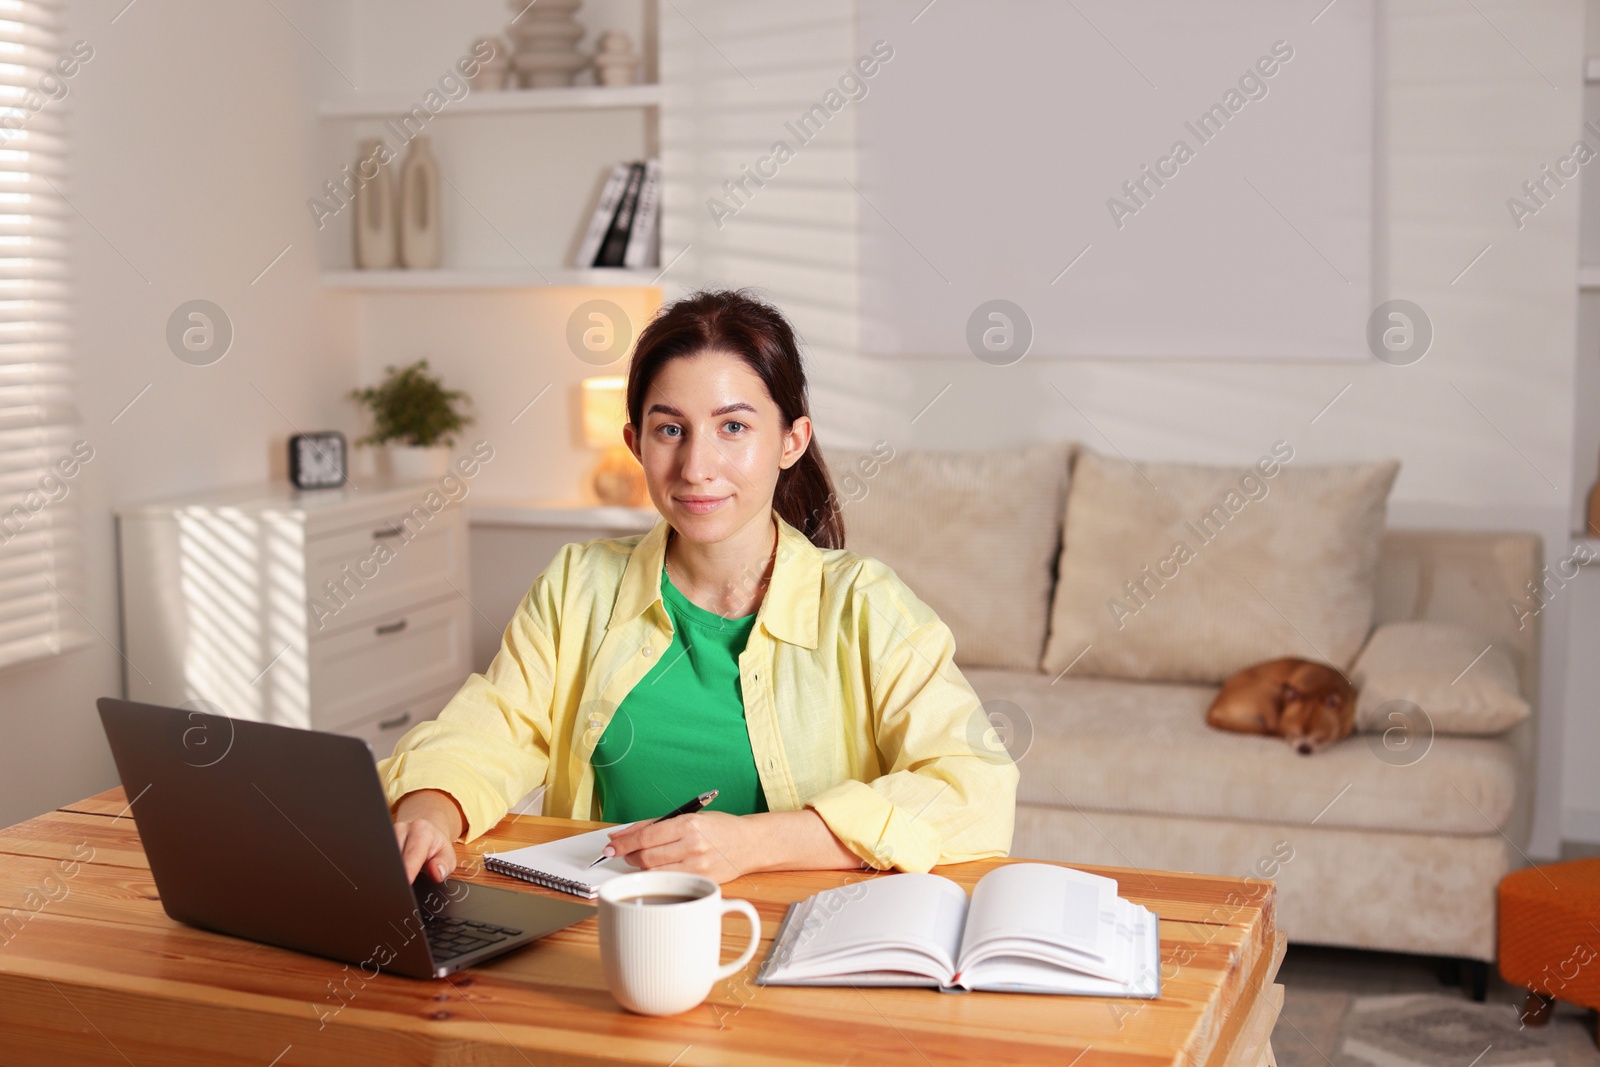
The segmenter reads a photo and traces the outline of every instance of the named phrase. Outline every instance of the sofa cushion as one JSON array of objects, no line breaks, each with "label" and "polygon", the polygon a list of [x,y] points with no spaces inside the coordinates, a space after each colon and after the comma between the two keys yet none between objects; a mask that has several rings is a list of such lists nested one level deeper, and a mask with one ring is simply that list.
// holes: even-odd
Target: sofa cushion
[{"label": "sofa cushion", "polygon": [[1204,714],[1216,690],[1206,686],[1063,677],[1020,671],[973,669],[963,671],[998,729],[1002,724],[1020,772],[1018,803],[1092,812],[1096,810],[1419,833],[1494,834],[1507,823],[1518,797],[1518,756],[1506,740],[1436,736],[1403,757],[1382,748],[1377,735],[1357,735],[1310,756],[1299,756],[1282,739],[1220,731],[1205,725]]},{"label": "sofa cushion", "polygon": [[1395,461],[1339,466],[1293,467],[1293,449],[1281,442],[1254,467],[1231,468],[1182,464],[1140,464],[1083,451],[1075,463],[1065,516],[1065,538],[1043,669],[1052,677],[1075,663],[1074,673],[1136,679],[1218,683],[1248,665],[1283,656],[1301,656],[1348,668],[1372,627],[1375,574],[1388,496],[1399,467]]},{"label": "sofa cushion", "polygon": [[1391,701],[1407,701],[1422,709],[1436,733],[1471,736],[1494,736],[1529,718],[1532,709],[1520,694],[1516,669],[1507,653],[1489,638],[1464,626],[1430,621],[1396,621],[1377,627],[1352,667],[1352,678],[1360,689],[1357,712],[1358,729],[1373,731],[1389,729],[1391,719],[1383,707]]},{"label": "sofa cushion", "polygon": [[1054,566],[1060,543],[1062,512],[1073,447],[1069,441],[1006,450],[961,452],[894,450],[884,446],[888,454],[822,450],[842,503],[847,549],[885,562],[952,629],[957,664],[1036,669],[1046,638]]}]

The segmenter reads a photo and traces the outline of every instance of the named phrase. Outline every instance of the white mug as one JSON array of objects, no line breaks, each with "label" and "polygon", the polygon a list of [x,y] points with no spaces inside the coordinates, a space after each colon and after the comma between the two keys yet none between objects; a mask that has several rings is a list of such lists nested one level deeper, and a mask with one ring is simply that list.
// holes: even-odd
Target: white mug
[{"label": "white mug", "polygon": [[[717,882],[703,876],[683,872],[642,871],[606,881],[598,893],[600,947],[608,990],[624,1008],[641,1014],[668,1015],[690,1010],[704,1001],[715,983],[745,968],[760,943],[760,920],[753,906],[745,900],[723,899]],[[751,939],[737,960],[719,967],[722,916],[731,911],[741,912],[750,922]],[[666,898],[672,902],[650,902],[650,898]]]}]

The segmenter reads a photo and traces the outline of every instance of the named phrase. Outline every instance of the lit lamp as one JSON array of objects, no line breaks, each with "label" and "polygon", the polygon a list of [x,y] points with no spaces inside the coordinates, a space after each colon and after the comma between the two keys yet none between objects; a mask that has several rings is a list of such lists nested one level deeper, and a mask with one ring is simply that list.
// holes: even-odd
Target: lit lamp
[{"label": "lit lamp", "polygon": [[620,376],[586,378],[582,383],[582,419],[584,440],[588,447],[603,450],[602,456],[591,472],[590,479],[595,494],[603,504],[636,507],[642,506],[646,498],[646,486],[642,468],[622,440],[622,430],[627,421],[625,397],[626,379]]}]

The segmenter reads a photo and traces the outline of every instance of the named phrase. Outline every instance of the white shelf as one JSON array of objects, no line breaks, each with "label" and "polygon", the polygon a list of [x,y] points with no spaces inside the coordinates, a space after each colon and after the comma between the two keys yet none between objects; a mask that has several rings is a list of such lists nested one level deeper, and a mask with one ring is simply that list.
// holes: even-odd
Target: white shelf
[{"label": "white shelf", "polygon": [[[477,90],[458,101],[448,103],[433,116],[437,118],[460,114],[472,114],[653,107],[660,103],[661,87],[655,84],[625,86],[579,86],[533,89]],[[402,115],[421,105],[415,95],[391,92],[350,95],[325,101],[318,108],[322,118],[387,118]]]},{"label": "white shelf", "polygon": [[325,288],[363,291],[509,289],[561,287],[646,287],[658,284],[659,268],[653,267],[633,270],[617,268],[582,268],[503,269],[477,268],[418,270],[335,270],[322,272],[322,283]]},{"label": "white shelf", "polygon": [[660,517],[653,507],[640,508],[508,498],[500,499],[472,500],[468,505],[468,522],[473,525],[486,525],[555,528],[589,528],[630,532],[649,530]]}]

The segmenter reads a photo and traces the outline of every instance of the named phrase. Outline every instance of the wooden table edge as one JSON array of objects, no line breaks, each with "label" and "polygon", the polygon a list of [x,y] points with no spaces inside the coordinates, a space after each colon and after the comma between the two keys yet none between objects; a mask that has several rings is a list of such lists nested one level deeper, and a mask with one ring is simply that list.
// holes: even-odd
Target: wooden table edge
[{"label": "wooden table edge", "polygon": [[[1250,1057],[1250,1047],[1255,1041],[1260,1018],[1273,1002],[1274,991],[1283,988],[1274,981],[1287,951],[1287,934],[1274,930],[1272,951],[1261,954],[1252,973],[1246,976],[1244,990],[1229,1017],[1218,1042],[1205,1062],[1207,1067],[1259,1067],[1262,1059]],[[1265,1036],[1265,1042],[1270,1042],[1270,1026]],[[1271,1009],[1272,1019],[1276,1018],[1276,1009]],[[1276,1003],[1281,1009],[1281,993]]]},{"label": "wooden table edge", "polygon": [[1280,983],[1275,983],[1258,999],[1230,1059],[1230,1067],[1271,1067],[1276,1063],[1271,1047],[1271,1038],[1276,1023],[1282,1011],[1286,988]]}]

